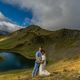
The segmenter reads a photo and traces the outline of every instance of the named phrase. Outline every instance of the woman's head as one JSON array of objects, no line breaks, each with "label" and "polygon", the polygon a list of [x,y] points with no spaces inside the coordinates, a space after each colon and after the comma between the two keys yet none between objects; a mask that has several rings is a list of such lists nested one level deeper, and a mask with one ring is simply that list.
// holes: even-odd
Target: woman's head
[{"label": "woman's head", "polygon": [[46,54],[45,53],[45,51],[43,50],[41,50],[42,55]]}]

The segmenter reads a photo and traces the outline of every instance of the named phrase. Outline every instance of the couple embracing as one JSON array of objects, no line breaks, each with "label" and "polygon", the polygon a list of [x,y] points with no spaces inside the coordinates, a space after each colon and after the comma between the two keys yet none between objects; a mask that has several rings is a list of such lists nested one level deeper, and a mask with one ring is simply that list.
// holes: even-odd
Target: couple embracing
[{"label": "couple embracing", "polygon": [[45,69],[46,65],[46,56],[45,52],[42,48],[41,46],[38,51],[37,50],[35,57],[36,55],[36,59],[34,67],[32,74],[32,77],[34,77],[38,75],[39,74],[41,76],[49,76],[51,74]]}]

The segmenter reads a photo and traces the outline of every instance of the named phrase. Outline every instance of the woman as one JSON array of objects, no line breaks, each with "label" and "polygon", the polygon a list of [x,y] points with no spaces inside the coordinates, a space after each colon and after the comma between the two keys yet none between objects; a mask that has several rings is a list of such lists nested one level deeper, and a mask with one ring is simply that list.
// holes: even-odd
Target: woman
[{"label": "woman", "polygon": [[46,65],[46,58],[45,51],[44,50],[40,51],[42,52],[42,59],[39,69],[39,75],[42,76],[49,76],[51,74],[45,69]]}]

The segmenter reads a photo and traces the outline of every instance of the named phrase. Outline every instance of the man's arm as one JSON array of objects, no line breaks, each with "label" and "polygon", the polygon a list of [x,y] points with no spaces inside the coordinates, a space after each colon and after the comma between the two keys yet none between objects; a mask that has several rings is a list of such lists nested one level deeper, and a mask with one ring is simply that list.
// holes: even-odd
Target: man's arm
[{"label": "man's arm", "polygon": [[42,61],[41,53],[39,52],[37,52],[36,55],[36,62],[41,63]]}]

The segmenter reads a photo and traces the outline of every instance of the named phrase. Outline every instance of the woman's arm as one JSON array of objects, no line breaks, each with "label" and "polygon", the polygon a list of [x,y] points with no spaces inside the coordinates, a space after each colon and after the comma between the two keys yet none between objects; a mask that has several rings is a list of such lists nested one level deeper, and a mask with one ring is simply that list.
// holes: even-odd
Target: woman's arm
[{"label": "woman's arm", "polygon": [[43,54],[41,62],[43,64],[45,60],[45,56]]}]

